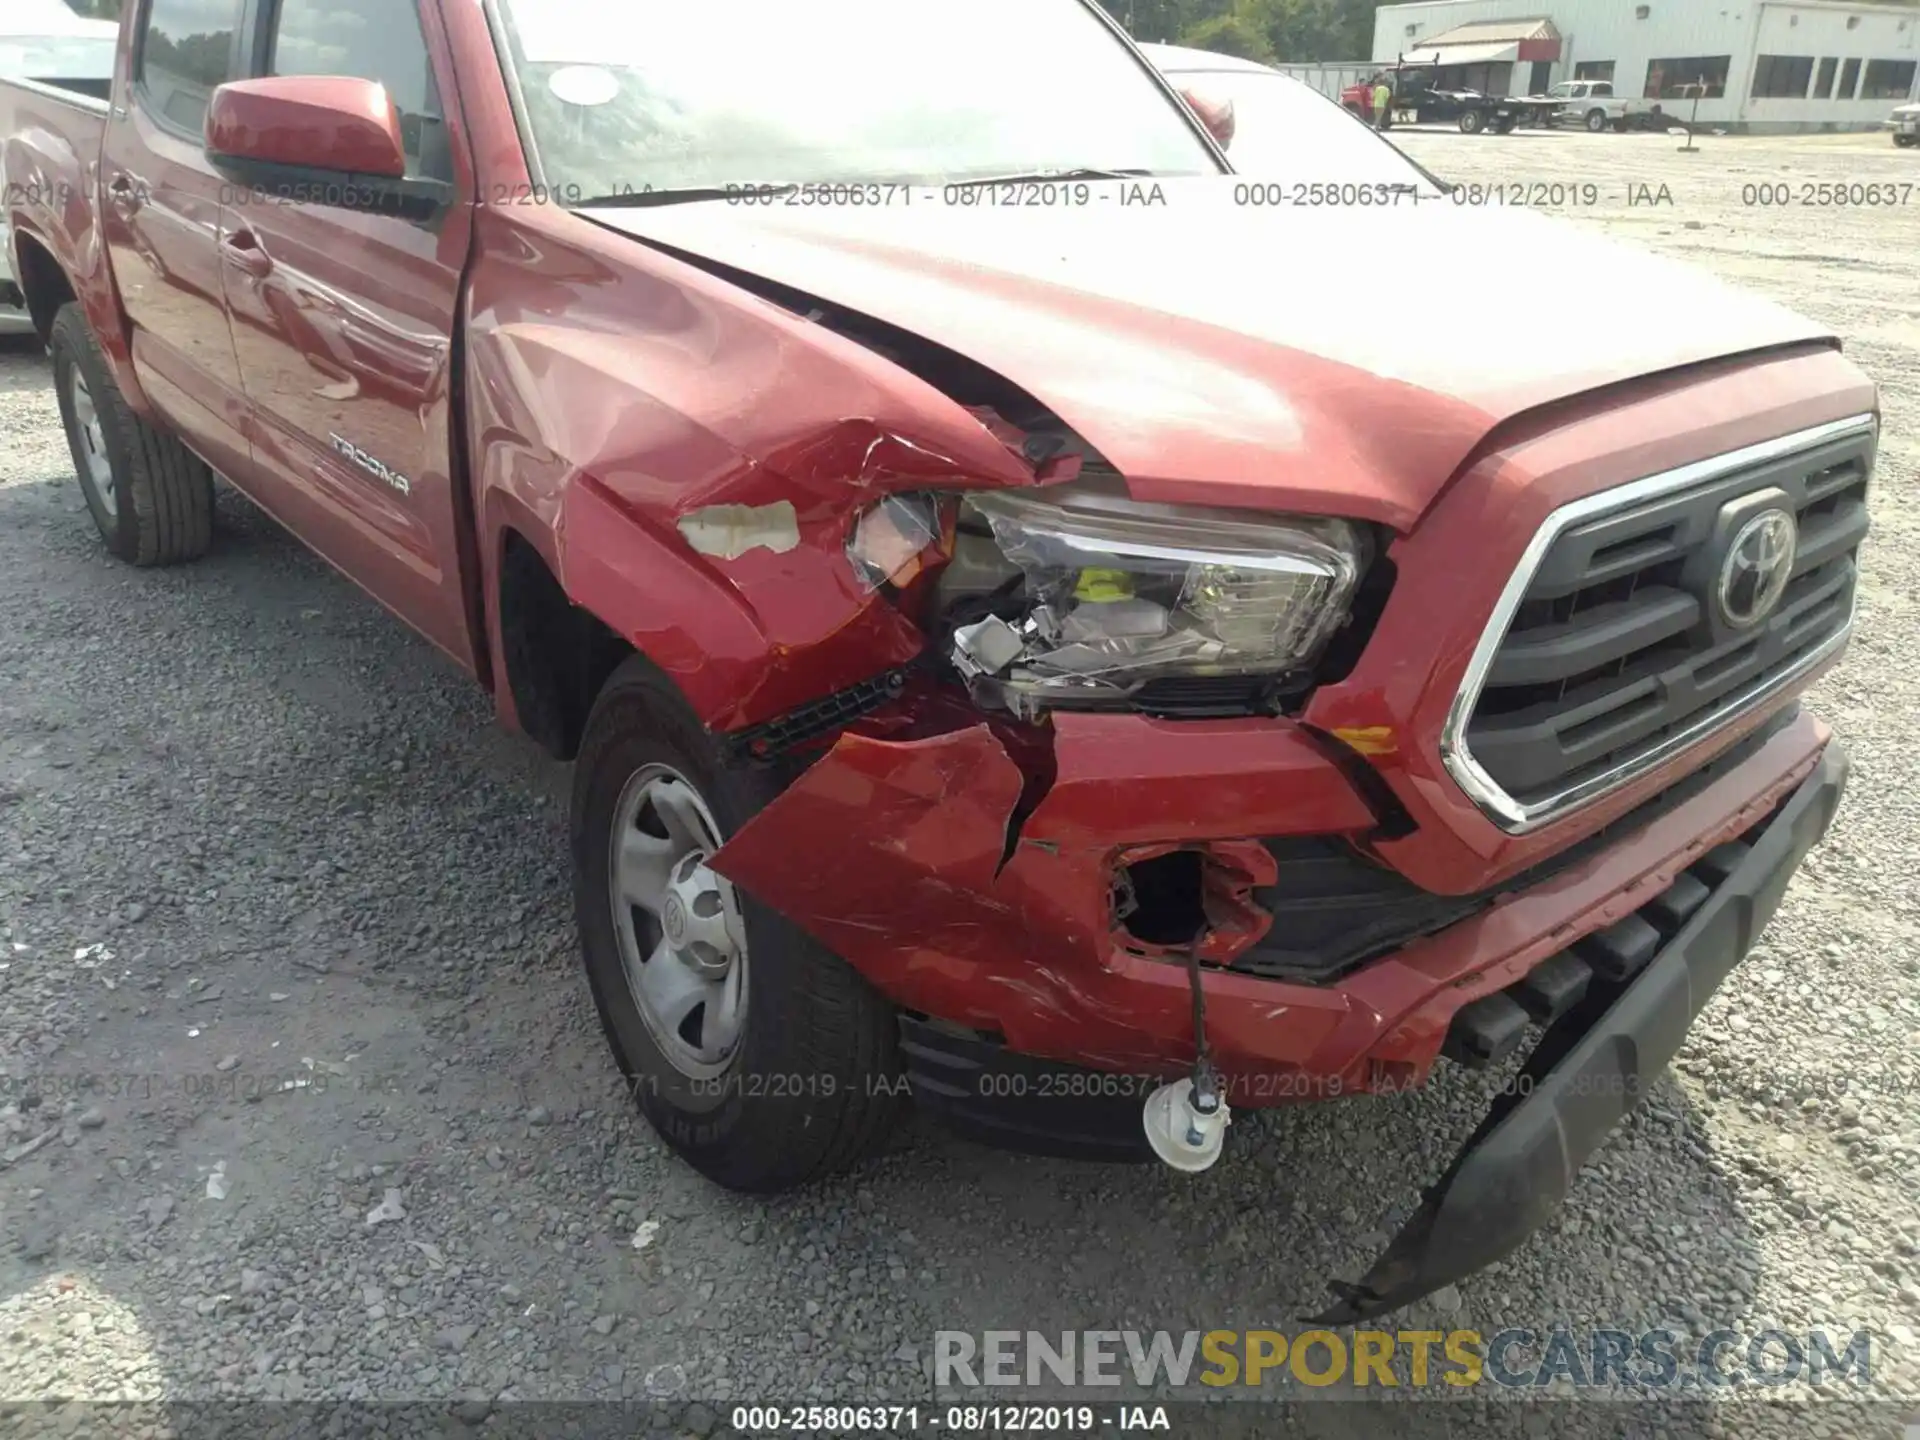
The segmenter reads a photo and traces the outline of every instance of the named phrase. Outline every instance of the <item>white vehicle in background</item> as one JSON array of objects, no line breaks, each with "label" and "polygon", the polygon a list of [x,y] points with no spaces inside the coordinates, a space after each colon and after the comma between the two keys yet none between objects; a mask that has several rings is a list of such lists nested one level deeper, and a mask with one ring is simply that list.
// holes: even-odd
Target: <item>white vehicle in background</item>
[{"label": "white vehicle in background", "polygon": [[1559,125],[1580,125],[1590,132],[1621,131],[1638,128],[1655,129],[1664,127],[1666,119],[1660,105],[1643,100],[1617,97],[1611,81],[1595,80],[1564,81],[1551,87],[1545,97],[1562,103],[1552,116],[1553,123]]},{"label": "white vehicle in background", "polygon": [[[40,80],[106,98],[110,92],[119,28],[117,22],[80,18],[58,0],[0,0],[0,78]],[[0,204],[0,336],[32,333],[31,321],[19,305],[13,265],[11,236],[6,206]]]},{"label": "white vehicle in background", "polygon": [[1885,124],[1892,131],[1895,145],[1904,148],[1910,148],[1920,144],[1920,102],[1896,108]]},{"label": "white vehicle in background", "polygon": [[1221,139],[1236,174],[1301,182],[1339,181],[1350,187],[1401,186],[1439,193],[1439,183],[1337,101],[1298,80],[1257,62],[1188,47],[1146,42],[1138,48]]}]

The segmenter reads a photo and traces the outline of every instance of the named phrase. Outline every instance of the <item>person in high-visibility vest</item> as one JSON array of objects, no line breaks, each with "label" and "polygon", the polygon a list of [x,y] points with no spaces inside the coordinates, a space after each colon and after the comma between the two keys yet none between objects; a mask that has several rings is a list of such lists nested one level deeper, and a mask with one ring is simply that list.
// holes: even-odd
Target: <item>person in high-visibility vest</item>
[{"label": "person in high-visibility vest", "polygon": [[1372,94],[1374,124],[1377,129],[1385,130],[1390,123],[1390,116],[1392,97],[1392,89],[1383,75],[1377,78]]}]

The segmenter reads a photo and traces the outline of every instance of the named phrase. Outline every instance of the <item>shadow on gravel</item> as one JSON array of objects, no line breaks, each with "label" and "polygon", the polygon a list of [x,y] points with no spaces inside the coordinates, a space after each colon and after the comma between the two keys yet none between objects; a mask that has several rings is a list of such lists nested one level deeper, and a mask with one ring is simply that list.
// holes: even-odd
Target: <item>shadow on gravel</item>
[{"label": "shadow on gravel", "polygon": [[[976,1148],[919,1122],[875,1165],[802,1195],[760,1204],[716,1191],[669,1157],[622,1104],[573,960],[560,770],[495,731],[485,699],[419,640],[236,497],[222,496],[220,547],[203,565],[148,575],[67,559],[86,516],[56,514],[51,484],[0,487],[0,575],[30,559],[35,586],[0,595],[16,637],[0,670],[0,779],[20,755],[30,710],[88,765],[36,769],[0,820],[20,819],[30,857],[0,889],[0,919],[24,939],[37,988],[8,994],[34,1047],[7,1060],[13,1074],[109,1076],[102,1127],[68,1131],[9,1169],[0,1227],[0,1295],[57,1290],[63,1273],[99,1291],[165,1393],[349,1385],[346,1357],[369,1347],[403,1357],[375,1381],[435,1398],[520,1384],[545,1394],[631,1397],[651,1366],[682,1363],[697,1394],[733,1335],[788,1355],[795,1375],[869,1374],[877,1393],[913,1392],[912,1358],[889,1372],[885,1344],[929,1349],[933,1330],[1300,1329],[1335,1277],[1356,1278],[1475,1125],[1494,1081],[1447,1069],[1427,1093],[1236,1116],[1223,1164],[1204,1175],[1037,1160]],[[1762,1263],[1733,1182],[1714,1166],[1709,1127],[1667,1083],[1584,1173],[1566,1212],[1517,1256],[1386,1323],[1397,1328],[1740,1328]],[[491,1371],[444,1335],[456,1320],[554,1358],[552,1369]],[[1287,1434],[1377,1434],[1378,1412],[1318,1404],[1290,1412]],[[595,1307],[641,1318],[607,1355],[585,1326]],[[628,1237],[652,1216],[675,1274],[639,1263]],[[365,1217],[391,1187],[404,1192],[406,1226],[372,1233]],[[823,1335],[767,1310],[835,1296]],[[1659,1434],[1719,1433],[1717,1420],[1668,1403]],[[848,1303],[880,1311],[888,1340],[870,1346],[838,1312]],[[98,942],[126,974],[78,974],[64,957]],[[1687,1273],[1719,1276],[1712,1295],[1672,1293],[1679,1256]],[[1451,1425],[1454,1405],[1411,1411],[1408,1423]],[[143,846],[102,846],[111,834],[146,836]],[[106,614],[71,602],[111,594]],[[230,1198],[209,1198],[214,1165]]]},{"label": "shadow on gravel", "polygon": [[[924,1123],[870,1180],[876,1208],[910,1227],[925,1248],[973,1259],[979,1273],[928,1298],[940,1328],[1060,1331],[1092,1328],[1301,1329],[1303,1319],[1329,1302],[1328,1278],[1356,1279],[1478,1121],[1486,1082],[1443,1065],[1427,1093],[1236,1115],[1223,1161],[1204,1176],[1180,1176],[1156,1166],[1107,1167],[1013,1156],[954,1140]],[[1742,1326],[1763,1264],[1734,1182],[1714,1165],[1708,1130],[1669,1079],[1586,1169],[1563,1213],[1506,1261],[1378,1323],[1380,1328],[1530,1329],[1543,1333],[1558,1325],[1640,1331],[1664,1325],[1681,1335]],[[1681,1250],[1687,1274],[1719,1277],[1711,1297],[1675,1288]],[[1549,1274],[1555,1303],[1544,1309],[1536,1295]],[[1012,1248],[1020,1265],[995,1265],[994,1255]],[[951,1197],[936,1210],[927,1206],[928,1194]]]}]

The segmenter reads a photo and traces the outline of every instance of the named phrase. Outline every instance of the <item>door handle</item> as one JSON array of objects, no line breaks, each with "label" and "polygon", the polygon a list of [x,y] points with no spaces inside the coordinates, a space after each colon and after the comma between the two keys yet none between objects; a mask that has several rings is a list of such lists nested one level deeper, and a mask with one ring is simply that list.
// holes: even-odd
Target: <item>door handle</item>
[{"label": "door handle", "polygon": [[274,269],[274,262],[261,245],[256,235],[249,229],[243,228],[233,232],[222,242],[222,250],[228,260],[240,270],[255,278],[264,278]]},{"label": "door handle", "polygon": [[142,202],[140,189],[129,175],[117,172],[108,182],[107,189],[109,204],[118,214],[129,215],[139,209]]}]

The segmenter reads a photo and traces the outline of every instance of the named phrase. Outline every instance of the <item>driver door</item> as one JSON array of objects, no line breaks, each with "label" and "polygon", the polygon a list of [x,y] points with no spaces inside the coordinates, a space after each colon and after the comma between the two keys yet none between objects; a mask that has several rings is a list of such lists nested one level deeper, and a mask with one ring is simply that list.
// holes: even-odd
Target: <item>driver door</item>
[{"label": "driver door", "polygon": [[253,75],[341,75],[381,82],[399,110],[410,176],[455,183],[454,201],[423,221],[273,197],[236,196],[225,278],[237,357],[249,400],[250,441],[271,507],[308,542],[470,671],[477,662],[460,566],[462,532],[453,444],[452,374],[465,264],[471,240],[471,171],[458,161],[440,97],[452,88],[444,55],[433,52],[416,0],[259,0]]}]

